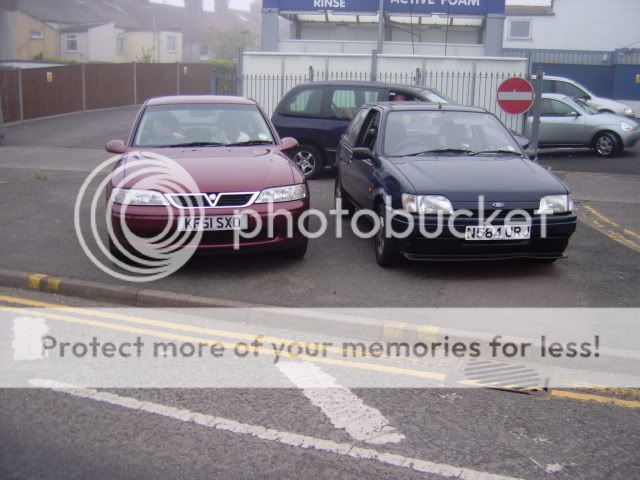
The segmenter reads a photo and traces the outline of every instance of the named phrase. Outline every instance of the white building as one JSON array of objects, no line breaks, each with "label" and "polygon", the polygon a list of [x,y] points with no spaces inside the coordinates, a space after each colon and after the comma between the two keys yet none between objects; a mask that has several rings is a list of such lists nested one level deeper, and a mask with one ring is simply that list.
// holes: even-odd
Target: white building
[{"label": "white building", "polygon": [[512,49],[562,50],[578,50],[611,51],[624,48],[640,48],[640,0],[551,0],[534,2],[523,0],[513,0],[507,5],[503,48]]}]

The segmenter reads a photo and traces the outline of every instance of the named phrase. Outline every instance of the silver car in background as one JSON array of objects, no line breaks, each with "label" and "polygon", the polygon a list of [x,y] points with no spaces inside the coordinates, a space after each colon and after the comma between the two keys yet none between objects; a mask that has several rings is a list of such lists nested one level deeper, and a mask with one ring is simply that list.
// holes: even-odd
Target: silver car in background
[{"label": "silver car in background", "polygon": [[[543,88],[543,93],[553,93],[567,96],[581,100],[594,109],[603,113],[613,113],[631,118],[635,118],[636,114],[631,107],[621,102],[597,96],[590,91],[583,85],[570,79],[562,77],[544,75]],[[535,81],[536,75],[531,77]]]},{"label": "silver car in background", "polygon": [[[591,148],[599,155],[603,157],[610,157],[622,152],[624,148],[633,147],[640,139],[640,124],[630,118],[609,113],[602,113],[589,106],[585,101],[563,95],[546,93],[542,95],[540,122],[539,144],[541,148]],[[531,139],[532,124],[533,118],[528,116],[525,135]]]}]

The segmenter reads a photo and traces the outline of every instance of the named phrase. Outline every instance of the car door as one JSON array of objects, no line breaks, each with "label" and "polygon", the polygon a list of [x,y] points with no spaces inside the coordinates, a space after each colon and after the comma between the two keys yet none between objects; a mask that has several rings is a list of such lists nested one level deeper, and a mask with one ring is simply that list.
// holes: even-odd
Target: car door
[{"label": "car door", "polygon": [[553,99],[543,98],[541,104],[540,127],[540,145],[581,145],[585,143],[585,123],[584,118],[574,107],[569,104],[557,99]]},{"label": "car door", "polygon": [[353,162],[352,153],[353,149],[356,144],[362,128],[370,109],[365,107],[360,109],[349,126],[347,130],[340,140],[336,156],[336,163],[338,168],[338,172],[343,190],[350,196],[354,186],[353,179],[355,174],[353,170],[354,166]]},{"label": "car door", "polygon": [[334,154],[341,137],[359,109],[363,104],[377,102],[381,96],[381,89],[355,86],[340,86],[328,90],[325,109],[326,119],[325,143],[327,151],[330,157]]},{"label": "car door", "polygon": [[[374,163],[372,158],[366,158],[364,159],[353,159],[350,168],[350,181],[352,192],[349,196],[360,206],[366,208],[370,207],[370,191],[369,193],[370,180],[374,170]],[[374,108],[369,111],[359,132],[356,143],[356,147],[364,147],[369,149],[374,153],[379,133],[381,112]]]},{"label": "car door", "polygon": [[324,95],[325,89],[319,86],[311,86],[294,90],[288,94],[278,107],[272,118],[272,121],[277,130],[280,137],[292,137],[297,139],[301,143],[307,143],[310,139],[314,144],[316,139],[322,138],[326,127],[322,109],[324,101]]}]

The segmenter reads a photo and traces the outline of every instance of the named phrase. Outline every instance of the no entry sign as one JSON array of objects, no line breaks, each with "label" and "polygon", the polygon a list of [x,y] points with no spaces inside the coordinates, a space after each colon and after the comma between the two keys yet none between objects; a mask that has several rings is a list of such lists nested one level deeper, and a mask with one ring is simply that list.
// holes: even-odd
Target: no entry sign
[{"label": "no entry sign", "polygon": [[497,94],[497,101],[500,107],[507,113],[515,115],[522,114],[530,110],[533,105],[535,96],[534,89],[530,82],[522,78],[515,77],[506,80],[499,86]]}]

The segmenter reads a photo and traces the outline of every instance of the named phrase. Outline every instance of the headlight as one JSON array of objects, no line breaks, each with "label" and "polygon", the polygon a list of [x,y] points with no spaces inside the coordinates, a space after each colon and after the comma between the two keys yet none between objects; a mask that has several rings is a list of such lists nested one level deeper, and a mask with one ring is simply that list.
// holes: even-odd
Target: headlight
[{"label": "headlight", "polygon": [[624,131],[629,132],[633,131],[636,127],[626,122],[621,122],[620,126]]},{"label": "headlight", "polygon": [[156,191],[148,190],[126,189],[114,188],[111,195],[112,202],[117,204],[130,205],[159,206],[165,206],[170,204],[162,193]]},{"label": "headlight", "polygon": [[441,213],[446,214],[453,214],[453,208],[451,203],[447,197],[430,195],[423,196],[417,195],[403,194],[402,199],[403,209],[408,212],[413,213],[428,214],[428,215]]},{"label": "headlight", "polygon": [[549,215],[559,213],[570,213],[573,209],[573,202],[570,195],[554,195],[543,197],[540,201],[539,209],[535,211],[535,214],[540,215]]},{"label": "headlight", "polygon": [[298,184],[296,185],[287,186],[265,189],[260,193],[255,202],[256,203],[284,202],[297,200],[305,198],[307,194],[306,184]]}]

